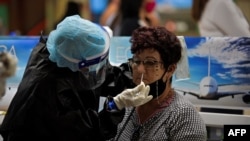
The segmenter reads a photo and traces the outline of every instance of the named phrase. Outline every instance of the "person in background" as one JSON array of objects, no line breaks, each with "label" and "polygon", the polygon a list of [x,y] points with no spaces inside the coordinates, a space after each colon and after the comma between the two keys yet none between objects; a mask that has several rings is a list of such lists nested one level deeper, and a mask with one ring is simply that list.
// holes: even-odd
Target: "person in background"
[{"label": "person in background", "polygon": [[[155,0],[139,0],[135,1],[131,0],[118,0],[120,1],[111,2],[106,11],[112,11],[110,15],[109,13],[109,18],[106,18],[106,23],[101,17],[101,23],[106,26],[108,26],[113,30],[114,34],[114,36],[131,36],[133,30],[139,27],[144,26],[156,26],[160,24],[160,21],[158,16],[155,10],[156,4]],[[108,17],[108,12],[104,12],[103,17]],[[115,6],[119,6],[118,8],[114,8]]]},{"label": "person in background", "polygon": [[67,6],[65,10],[66,10],[62,17],[58,20],[54,26],[54,29],[56,29],[56,26],[63,20],[67,17],[69,16],[76,15],[80,15],[81,17],[81,11],[83,7],[83,4],[79,2],[73,1],[68,1],[67,4]]},{"label": "person in background", "polygon": [[123,120],[118,126],[118,131],[116,137],[110,140],[115,141],[128,141],[126,140],[135,141],[189,141],[206,141],[207,133],[205,124],[199,113],[191,103],[181,95],[174,91],[171,86],[173,73],[175,72],[177,65],[181,58],[182,48],[178,38],[164,27],[140,27],[134,31],[130,39],[131,45],[131,50],[133,57],[129,60],[132,70],[133,82],[138,85],[142,82],[150,86],[150,90],[149,94],[153,96],[153,99],[147,103],[137,107],[130,107],[126,108],[126,112]]},{"label": "person in background", "polygon": [[[43,141],[47,140],[70,141],[91,141],[96,140],[101,141],[107,139],[110,132],[103,127],[103,122],[109,122],[108,117],[98,114],[99,102],[100,95],[107,96],[107,100],[105,103],[105,110],[101,112],[108,112],[110,116],[112,113],[121,112],[124,107],[131,106],[138,106],[152,99],[152,96],[148,96],[149,91],[149,87],[142,82],[137,86],[131,83],[131,80],[123,74],[126,70],[122,67],[112,67],[109,63],[108,58],[109,54],[110,38],[108,32],[102,27],[90,21],[83,19],[78,15],[67,17],[56,26],[58,27],[49,34],[48,39],[41,37],[40,41],[32,51],[23,76],[14,98],[13,98],[0,128],[0,133],[5,141],[18,141],[22,140],[29,141]],[[100,117],[105,118],[102,123]],[[112,127],[112,123],[107,125]]]},{"label": "person in background", "polygon": [[104,11],[101,15],[99,21],[100,24],[103,25],[107,25],[105,24],[110,23],[109,20],[112,20],[116,14],[118,10],[120,2],[120,0],[108,0],[108,2],[107,6]]},{"label": "person in background", "polygon": [[233,1],[234,0],[193,0],[191,12],[192,12],[192,16],[195,22],[198,23],[199,34],[202,36],[250,36],[250,29],[249,24],[242,12]]},{"label": "person in background", "polygon": [[87,1],[90,11],[89,11],[91,15],[91,21],[95,23],[99,23],[100,17],[104,11],[108,4],[110,0],[84,0]]}]

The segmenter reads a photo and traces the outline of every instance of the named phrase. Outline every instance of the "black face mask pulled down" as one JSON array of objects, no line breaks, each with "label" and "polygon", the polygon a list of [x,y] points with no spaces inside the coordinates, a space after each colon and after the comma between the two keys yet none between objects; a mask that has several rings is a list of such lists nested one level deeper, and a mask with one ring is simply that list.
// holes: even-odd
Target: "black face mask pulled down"
[{"label": "black face mask pulled down", "polygon": [[150,95],[154,96],[152,97],[155,98],[161,95],[165,89],[166,87],[166,82],[163,82],[163,79],[162,79],[166,72],[165,72],[160,79],[150,84],[148,84],[150,88],[149,95]]}]

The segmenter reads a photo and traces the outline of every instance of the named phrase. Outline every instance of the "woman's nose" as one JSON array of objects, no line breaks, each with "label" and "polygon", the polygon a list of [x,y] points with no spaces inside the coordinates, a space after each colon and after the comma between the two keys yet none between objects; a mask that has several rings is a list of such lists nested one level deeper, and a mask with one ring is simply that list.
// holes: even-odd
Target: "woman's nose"
[{"label": "woman's nose", "polygon": [[140,73],[144,73],[145,71],[145,67],[142,62],[137,66],[137,71]]}]

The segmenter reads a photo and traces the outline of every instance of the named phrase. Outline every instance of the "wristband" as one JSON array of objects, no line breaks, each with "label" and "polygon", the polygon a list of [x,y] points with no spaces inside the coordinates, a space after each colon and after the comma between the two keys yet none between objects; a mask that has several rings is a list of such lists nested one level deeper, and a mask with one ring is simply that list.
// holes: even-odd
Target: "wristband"
[{"label": "wristband", "polygon": [[113,111],[111,112],[115,111],[118,111],[118,109],[115,102],[114,103],[113,97],[109,96],[108,95],[107,106],[107,110],[109,111]]}]

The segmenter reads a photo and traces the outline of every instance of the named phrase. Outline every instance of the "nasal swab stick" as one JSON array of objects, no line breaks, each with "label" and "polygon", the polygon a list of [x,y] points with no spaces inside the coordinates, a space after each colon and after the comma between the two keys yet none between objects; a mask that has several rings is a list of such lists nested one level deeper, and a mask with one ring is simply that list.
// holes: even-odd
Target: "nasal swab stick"
[{"label": "nasal swab stick", "polygon": [[142,83],[143,80],[143,74],[142,72],[141,81]]},{"label": "nasal swab stick", "polygon": [[[141,79],[141,84],[143,81],[143,74],[142,72]],[[136,96],[140,95],[140,90],[137,94],[136,92]]]}]

